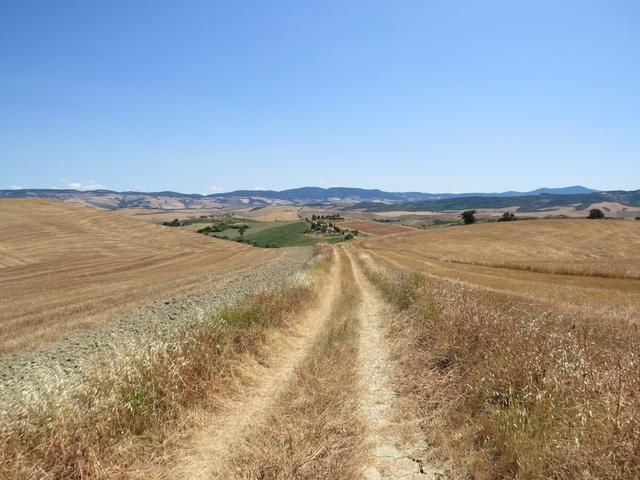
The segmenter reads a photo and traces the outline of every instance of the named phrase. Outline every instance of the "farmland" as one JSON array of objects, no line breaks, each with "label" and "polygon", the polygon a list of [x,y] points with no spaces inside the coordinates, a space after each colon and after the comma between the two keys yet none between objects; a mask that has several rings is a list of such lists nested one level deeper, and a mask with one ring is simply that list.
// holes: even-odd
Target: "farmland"
[{"label": "farmland", "polygon": [[[56,202],[29,200],[1,202],[4,222],[0,275],[5,303],[18,315],[5,314],[4,352],[23,351],[49,343],[55,348],[0,372],[16,388],[4,434],[5,477],[18,478],[44,465],[52,478],[116,476],[120,478],[261,478],[268,471],[275,478],[359,478],[364,473],[390,478],[417,475],[444,478],[548,477],[559,471],[564,478],[613,472],[619,478],[640,468],[632,453],[640,411],[635,356],[640,299],[640,222],[605,220],[543,220],[477,224],[420,230],[385,222],[345,221],[339,225],[371,234],[362,240],[318,247],[310,261],[310,249],[287,247],[326,238],[308,235],[302,221],[259,221],[228,213],[182,219],[170,226]],[[137,318],[146,324],[166,319],[172,327],[149,331],[129,320],[129,336],[122,341],[108,320],[133,307],[169,298]],[[96,337],[78,336],[59,341],[68,332],[102,326],[104,346],[89,356],[82,341],[93,343]],[[259,248],[195,233],[209,225],[212,234],[278,244],[282,250]],[[220,281],[231,273],[244,272],[245,278],[225,289]],[[200,302],[194,294],[207,289],[216,302]],[[73,453],[81,444],[81,464]],[[44,365],[30,377],[35,362]],[[620,406],[613,409],[611,399],[620,398]],[[280,266],[265,272],[264,264]],[[79,371],[69,372],[69,360]],[[43,383],[22,389],[30,381]]]},{"label": "farmland", "polygon": [[284,221],[280,220],[266,221],[257,220],[240,216],[233,214],[216,215],[200,217],[189,217],[185,219],[173,219],[174,224],[180,228],[189,231],[203,233],[210,236],[222,239],[239,241],[259,247],[276,248],[298,246],[310,246],[322,242],[334,243],[341,240],[340,236],[325,236],[309,234],[309,225],[304,221]]},{"label": "farmland", "polygon": [[[404,311],[390,328],[390,335],[396,338],[396,358],[406,376],[401,388],[413,394],[423,415],[422,428],[435,446],[432,459],[447,459],[460,476],[470,473],[481,478],[574,478],[582,476],[632,478],[639,472],[633,448],[639,438],[640,400],[638,396],[637,323],[640,313],[640,225],[629,221],[547,220],[467,225],[370,238],[358,244],[364,269],[388,300]],[[609,400],[617,396],[617,408],[609,409]],[[615,456],[607,455],[611,448],[618,452]],[[426,374],[411,375],[418,369]]]},{"label": "farmland", "polygon": [[412,231],[411,228],[387,222],[379,222],[363,220],[350,220],[352,221],[341,222],[340,226],[353,230],[357,230],[364,233],[375,236],[392,234]]},{"label": "farmland", "polygon": [[259,249],[158,226],[122,215],[46,200],[1,200],[0,215],[4,222],[0,235],[0,301],[4,307],[0,313],[0,352],[8,353],[51,342],[75,330],[89,328],[135,306],[187,292],[199,291],[231,272],[252,268],[277,257],[278,252]]},{"label": "farmland", "polygon": [[637,248],[640,237],[640,226],[634,222],[571,220],[526,221],[461,226],[368,239],[363,244],[376,258],[390,265],[402,266],[442,278],[449,278],[543,305],[561,313],[576,314],[593,319],[623,321],[636,321],[640,314],[640,280],[638,276],[640,261]]}]

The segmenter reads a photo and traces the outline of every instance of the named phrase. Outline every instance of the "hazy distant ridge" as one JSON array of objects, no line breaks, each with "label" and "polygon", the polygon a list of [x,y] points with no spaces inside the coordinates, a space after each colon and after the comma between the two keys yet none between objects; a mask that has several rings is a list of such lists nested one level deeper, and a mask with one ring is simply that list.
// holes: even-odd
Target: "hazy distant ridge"
[{"label": "hazy distant ridge", "polygon": [[580,185],[560,188],[542,188],[527,192],[510,191],[497,193],[436,193],[410,192],[388,192],[377,189],[367,189],[344,187],[321,188],[317,187],[304,187],[280,191],[266,190],[242,190],[208,195],[183,193],[170,191],[146,192],[101,190],[85,191],[69,189],[34,189],[0,190],[0,198],[45,198],[82,203],[93,207],[112,210],[127,208],[172,209],[180,208],[197,209],[219,206],[264,206],[275,203],[281,203],[301,205],[322,204],[362,208],[372,211],[392,210],[401,205],[403,210],[438,210],[468,208],[498,208],[519,205],[529,210],[567,204],[609,200],[613,197],[635,201],[635,195],[623,195],[630,192],[600,192]]},{"label": "hazy distant ridge", "polygon": [[389,192],[376,189],[367,189],[344,187],[323,188],[319,187],[304,187],[280,191],[266,190],[241,190],[211,195],[211,197],[258,197],[299,202],[327,202],[337,198],[344,199],[376,200],[398,202],[429,200],[478,196],[497,197],[506,197],[528,195],[536,195],[545,193],[562,195],[569,194],[586,194],[598,191],[582,186],[571,186],[559,188],[542,188],[527,192],[510,191],[497,193],[483,193],[479,192],[469,193],[435,193],[413,192]]},{"label": "hazy distant ridge", "polygon": [[562,206],[575,206],[577,210],[583,210],[596,203],[605,202],[615,202],[624,205],[636,207],[640,206],[640,190],[634,191],[620,191],[598,192],[583,194],[547,194],[494,197],[475,197],[471,196],[424,201],[408,202],[390,205],[373,202],[362,202],[353,206],[352,208],[360,208],[371,212],[392,211],[441,211],[485,208],[489,209],[517,207],[519,211],[530,212]]}]

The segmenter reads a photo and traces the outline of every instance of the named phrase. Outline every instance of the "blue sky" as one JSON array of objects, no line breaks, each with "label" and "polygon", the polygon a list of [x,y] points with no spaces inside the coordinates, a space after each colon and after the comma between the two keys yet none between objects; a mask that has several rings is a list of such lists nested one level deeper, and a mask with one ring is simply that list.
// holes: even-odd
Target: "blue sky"
[{"label": "blue sky", "polygon": [[605,189],[640,189],[640,2],[616,0],[446,1],[188,1],[84,1],[0,0],[0,187],[62,187],[159,190],[208,193],[239,188],[285,188],[310,185],[335,185],[435,192],[493,191],[579,184]]}]

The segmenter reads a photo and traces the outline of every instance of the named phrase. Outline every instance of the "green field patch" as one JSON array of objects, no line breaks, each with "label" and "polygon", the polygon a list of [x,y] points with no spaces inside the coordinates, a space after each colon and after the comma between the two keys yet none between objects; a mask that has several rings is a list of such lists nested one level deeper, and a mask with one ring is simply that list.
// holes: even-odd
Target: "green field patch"
[{"label": "green field patch", "polygon": [[274,227],[257,231],[246,230],[245,235],[245,239],[255,242],[259,246],[273,246],[277,247],[296,246],[313,245],[324,239],[304,235],[308,232],[308,225],[302,221],[296,222],[280,223]]},{"label": "green field patch", "polygon": [[277,221],[267,222],[229,215],[216,216],[181,219],[163,223],[167,226],[177,227],[211,236],[218,238],[242,242],[258,247],[269,248],[274,248],[296,246],[309,246],[320,242],[337,243],[345,239],[340,235],[322,235],[310,232],[310,223],[305,221]]},{"label": "green field patch", "polygon": [[[246,239],[262,233],[269,230],[287,225],[291,223],[300,223],[298,222],[260,222],[260,221],[244,219],[236,219],[238,224],[243,224],[247,226],[243,236]],[[214,235],[220,237],[226,237],[233,240],[240,239],[242,236],[238,228],[228,228],[220,232],[215,232]]]}]

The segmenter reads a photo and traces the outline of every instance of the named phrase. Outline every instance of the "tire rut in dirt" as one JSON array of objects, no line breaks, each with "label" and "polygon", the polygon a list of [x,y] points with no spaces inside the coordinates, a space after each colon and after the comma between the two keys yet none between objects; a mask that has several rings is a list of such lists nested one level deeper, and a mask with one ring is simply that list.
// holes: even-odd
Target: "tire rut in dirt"
[{"label": "tire rut in dirt", "polygon": [[366,424],[366,444],[368,451],[368,461],[363,465],[362,474],[366,480],[406,478],[406,479],[430,479],[443,478],[440,470],[429,468],[421,459],[424,453],[426,446],[423,436],[410,409],[403,406],[394,389],[396,371],[394,363],[390,357],[391,348],[390,341],[386,334],[386,322],[390,320],[393,314],[392,309],[382,299],[366,278],[350,250],[346,249],[354,268],[355,283],[362,298],[362,307],[359,312],[361,330],[359,335],[358,370],[360,377],[360,413]]},{"label": "tire rut in dirt", "polygon": [[287,388],[276,401],[276,405],[264,423],[247,436],[219,478],[242,479],[315,479],[319,478],[332,479],[359,478],[364,451],[364,427],[359,417],[358,388],[356,368],[359,326],[356,320],[361,298],[354,286],[353,270],[350,260],[340,248],[341,266],[338,282],[340,294],[337,298],[325,327],[305,359],[296,370]]}]

